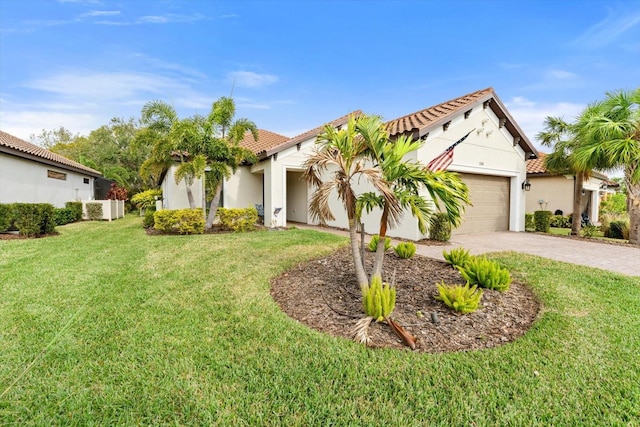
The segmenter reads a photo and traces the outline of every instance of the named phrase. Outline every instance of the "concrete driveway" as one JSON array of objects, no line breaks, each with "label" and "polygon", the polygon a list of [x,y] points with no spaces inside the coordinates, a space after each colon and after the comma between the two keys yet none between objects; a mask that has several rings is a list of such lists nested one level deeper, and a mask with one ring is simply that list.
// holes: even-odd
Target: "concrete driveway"
[{"label": "concrete driveway", "polygon": [[[442,251],[462,246],[474,255],[478,255],[489,252],[512,251],[530,254],[559,261],[603,269],[631,276],[640,276],[640,248],[581,240],[550,236],[535,233],[515,232],[488,232],[453,236],[448,245],[438,246],[418,245],[417,254],[443,260]],[[348,236],[346,231],[295,223],[291,225],[301,228],[306,228]]]}]

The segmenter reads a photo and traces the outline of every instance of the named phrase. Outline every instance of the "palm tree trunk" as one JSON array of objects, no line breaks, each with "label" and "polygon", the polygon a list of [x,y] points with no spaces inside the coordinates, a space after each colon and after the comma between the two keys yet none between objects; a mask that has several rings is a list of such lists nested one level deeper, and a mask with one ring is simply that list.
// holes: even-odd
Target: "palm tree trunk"
[{"label": "palm tree trunk", "polygon": [[215,218],[217,213],[217,211],[220,201],[222,189],[222,185],[220,182],[216,188],[215,194],[212,200],[211,200],[209,213],[206,220],[206,229],[211,229]]},{"label": "palm tree trunk", "polygon": [[350,241],[351,249],[355,267],[357,280],[359,285],[368,284],[368,280],[363,264],[358,245],[357,224],[356,220],[356,218],[349,219],[349,229]]},{"label": "palm tree trunk", "polygon": [[625,181],[627,189],[628,212],[630,221],[629,238],[629,243],[634,244],[640,244],[640,183],[632,183],[631,177],[637,168],[640,167],[640,162],[636,162],[628,166],[625,171]]},{"label": "palm tree trunk", "polygon": [[582,191],[583,184],[584,178],[582,173],[576,173],[575,175],[574,186],[573,205],[572,222],[571,235],[578,236],[580,235],[581,222],[582,220],[581,213]]},{"label": "palm tree trunk", "polygon": [[189,205],[191,209],[195,209],[196,207],[194,199],[191,188],[188,184],[186,180],[185,178],[185,181],[186,189]]},{"label": "palm tree trunk", "polygon": [[375,256],[373,269],[371,277],[378,275],[382,276],[382,271],[384,259],[385,251],[386,236],[388,217],[389,212],[385,203],[380,221],[379,237],[378,244]]}]

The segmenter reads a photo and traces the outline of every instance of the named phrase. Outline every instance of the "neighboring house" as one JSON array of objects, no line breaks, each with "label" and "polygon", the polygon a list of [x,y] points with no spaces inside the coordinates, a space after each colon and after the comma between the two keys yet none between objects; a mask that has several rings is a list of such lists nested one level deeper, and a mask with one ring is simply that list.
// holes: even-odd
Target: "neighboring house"
[{"label": "neighboring house", "polygon": [[[576,182],[575,175],[552,173],[547,170],[545,166],[546,153],[539,153],[539,158],[527,160],[527,178],[532,187],[527,193],[526,212],[531,213],[537,210],[562,211],[562,215],[571,215],[573,211],[574,186]],[[582,188],[581,209],[581,214],[586,214],[592,222],[597,222],[600,202],[607,191],[607,186],[613,186],[617,184],[610,181],[607,176],[592,170],[588,179],[584,180]]]},{"label": "neighboring house", "polygon": [[64,207],[65,203],[69,201],[89,200],[94,198],[95,186],[95,180],[101,177],[101,173],[93,169],[20,139],[5,132],[0,131],[0,203],[50,203],[57,207]]},{"label": "neighboring house", "polygon": [[[406,133],[425,141],[425,145],[410,158],[426,164],[471,130],[469,137],[455,148],[452,163],[447,170],[459,172],[469,187],[473,206],[467,207],[462,225],[454,233],[468,233],[501,230],[524,231],[525,198],[522,187],[526,174],[525,159],[536,156],[537,152],[495,93],[492,88],[487,88],[388,122],[387,125],[392,138]],[[240,144],[256,153],[259,160],[255,165],[243,166],[223,185],[222,206],[242,208],[257,205],[264,206],[264,223],[268,226],[284,226],[289,221],[312,223],[308,210],[308,202],[313,190],[302,180],[303,164],[315,147],[316,137],[323,131],[324,125],[292,138],[288,138],[262,130],[257,142],[249,136]],[[426,237],[419,232],[416,220],[407,212],[400,225],[387,232],[391,236],[417,240]],[[326,225],[348,228],[346,213],[337,197],[330,203],[336,220]],[[379,211],[364,217],[365,228],[368,233],[376,233],[379,227]],[[349,114],[327,123],[337,128],[347,123]],[[356,191],[367,191],[364,186]],[[350,114],[359,115],[360,110]]]}]

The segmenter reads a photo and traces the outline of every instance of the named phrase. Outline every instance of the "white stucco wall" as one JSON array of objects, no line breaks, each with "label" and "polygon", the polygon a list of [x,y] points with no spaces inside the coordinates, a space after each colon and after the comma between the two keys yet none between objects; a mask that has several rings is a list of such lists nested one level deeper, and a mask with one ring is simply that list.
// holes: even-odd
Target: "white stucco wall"
[{"label": "white stucco wall", "polygon": [[[178,183],[175,182],[174,176],[177,165],[172,165],[169,169],[161,185],[161,188],[163,192],[163,208],[172,210],[179,209],[185,209],[190,207],[187,195],[186,185],[183,179]],[[204,182],[200,179],[195,179],[191,189],[196,208],[202,208],[204,205]]]},{"label": "white stucco wall", "polygon": [[[57,207],[64,207],[66,202],[92,199],[94,192],[94,181],[93,177],[64,169],[0,153],[0,203],[50,203]],[[66,179],[48,178],[48,170],[64,174]],[[84,183],[84,179],[88,179],[88,183]]]},{"label": "white stucco wall", "polygon": [[[574,179],[573,175],[558,175],[556,176],[530,177],[531,189],[526,195],[526,213],[533,213],[534,211],[542,209],[551,211],[562,210],[564,215],[570,215],[573,211],[573,207]],[[592,222],[597,222],[600,202],[600,187],[603,182],[600,178],[591,177],[583,183],[584,196],[582,194],[581,206],[583,211],[589,206],[587,213]]]},{"label": "white stucco wall", "polygon": [[242,166],[237,169],[236,173],[223,183],[223,198],[222,205],[231,208],[240,208],[255,207],[256,204],[263,204],[263,173],[251,173],[251,166]]}]

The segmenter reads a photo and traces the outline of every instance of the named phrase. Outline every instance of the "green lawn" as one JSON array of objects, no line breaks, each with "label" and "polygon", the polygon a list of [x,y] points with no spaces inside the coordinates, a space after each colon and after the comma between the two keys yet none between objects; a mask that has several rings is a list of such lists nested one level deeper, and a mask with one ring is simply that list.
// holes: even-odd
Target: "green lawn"
[{"label": "green lawn", "polygon": [[640,426],[640,283],[638,279],[518,254],[500,254],[492,257],[507,265],[518,279],[530,283],[545,306],[541,317],[523,338],[497,349],[457,354],[415,354],[408,351],[372,350],[344,339],[333,338],[314,331],[284,315],[269,296],[269,279],[303,260],[323,254],[346,243],[343,238],[308,230],[208,236],[146,236],[136,216],[109,223],[78,223],[59,228],[60,236],[46,239],[0,241],[0,425],[397,425],[492,425],[589,425]]}]

